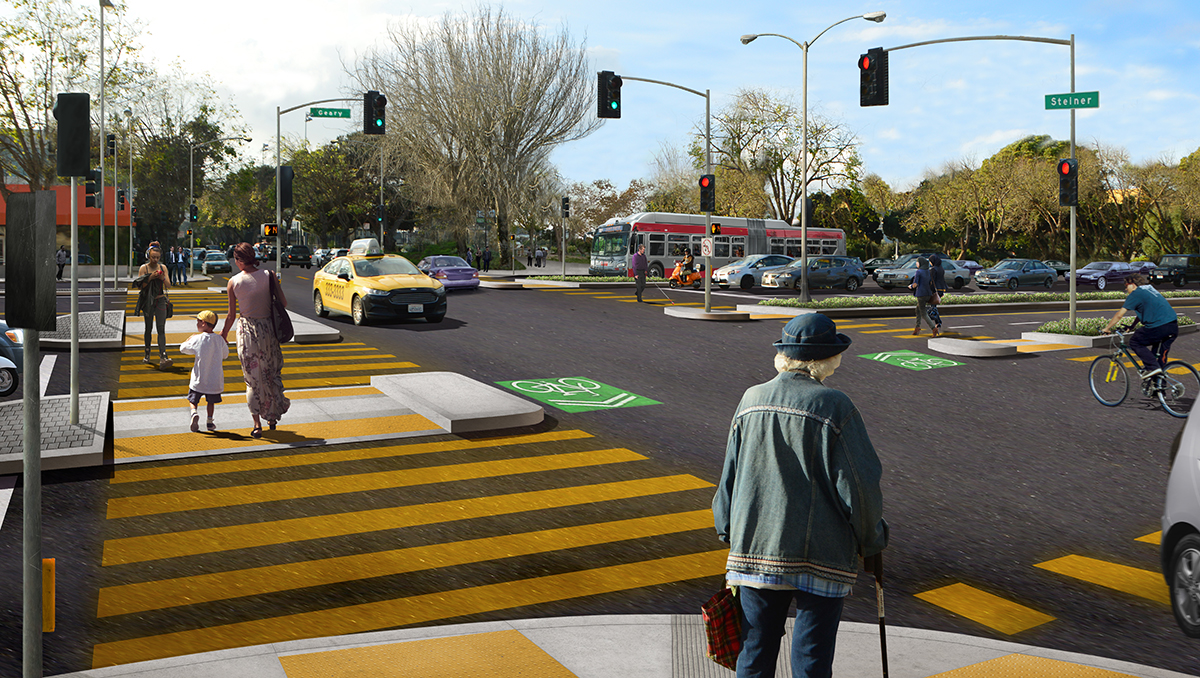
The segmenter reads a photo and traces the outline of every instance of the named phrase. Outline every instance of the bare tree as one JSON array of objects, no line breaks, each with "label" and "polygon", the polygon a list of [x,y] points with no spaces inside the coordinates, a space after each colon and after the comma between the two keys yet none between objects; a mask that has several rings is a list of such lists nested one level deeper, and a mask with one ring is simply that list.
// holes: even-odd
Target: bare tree
[{"label": "bare tree", "polygon": [[364,88],[383,91],[396,111],[393,130],[403,151],[425,177],[415,183],[427,200],[455,208],[464,220],[476,209],[496,209],[498,237],[506,238],[510,216],[556,146],[587,136],[601,124],[593,115],[594,86],[583,45],[576,46],[565,27],[554,35],[483,5],[472,16],[447,14],[431,26],[393,24],[387,47],[371,51],[358,60],[352,74]]}]

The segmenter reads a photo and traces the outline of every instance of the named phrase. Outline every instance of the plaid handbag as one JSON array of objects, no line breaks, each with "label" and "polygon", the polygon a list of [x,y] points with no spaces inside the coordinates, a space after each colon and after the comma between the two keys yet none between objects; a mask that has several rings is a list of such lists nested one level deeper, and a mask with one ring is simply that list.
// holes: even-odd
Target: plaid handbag
[{"label": "plaid handbag", "polygon": [[732,670],[736,670],[737,659],[741,649],[741,629],[740,610],[736,597],[735,589],[724,588],[709,599],[701,608],[707,640],[707,656],[718,664]]}]

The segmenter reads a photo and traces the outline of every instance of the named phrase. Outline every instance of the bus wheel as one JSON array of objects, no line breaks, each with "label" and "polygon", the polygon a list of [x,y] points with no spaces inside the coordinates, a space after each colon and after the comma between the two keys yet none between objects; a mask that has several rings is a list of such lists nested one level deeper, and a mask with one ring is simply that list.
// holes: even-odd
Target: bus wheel
[{"label": "bus wheel", "polygon": [[662,278],[664,272],[662,267],[659,263],[655,263],[650,265],[649,270],[649,276],[653,278]]}]

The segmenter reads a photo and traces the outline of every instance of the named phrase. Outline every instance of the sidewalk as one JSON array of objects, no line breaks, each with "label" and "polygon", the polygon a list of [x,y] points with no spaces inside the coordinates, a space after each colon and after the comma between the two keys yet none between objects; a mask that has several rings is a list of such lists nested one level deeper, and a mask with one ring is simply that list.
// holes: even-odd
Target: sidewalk
[{"label": "sidewalk", "polygon": [[[487,676],[494,678],[718,678],[735,675],[705,658],[705,634],[699,615],[613,615],[536,619],[416,628],[282,642],[64,674],[64,678],[198,678],[202,677],[241,678],[440,678]],[[896,627],[887,628],[889,675],[893,678],[1052,678],[1185,678],[1183,674],[1118,661],[957,634]],[[833,676],[840,678],[868,678],[882,675],[879,629],[875,624],[841,623]],[[776,667],[779,678],[791,678],[789,654],[784,650]],[[791,619],[782,646],[790,647]]]}]

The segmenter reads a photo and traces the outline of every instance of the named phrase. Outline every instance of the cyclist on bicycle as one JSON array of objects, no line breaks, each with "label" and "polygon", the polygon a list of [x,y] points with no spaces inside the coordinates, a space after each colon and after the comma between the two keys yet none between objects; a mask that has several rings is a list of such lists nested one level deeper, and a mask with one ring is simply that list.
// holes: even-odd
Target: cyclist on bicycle
[{"label": "cyclist on bicycle", "polygon": [[1164,355],[1178,334],[1177,315],[1169,303],[1159,292],[1149,285],[1145,276],[1141,274],[1133,274],[1125,279],[1126,301],[1105,327],[1104,334],[1110,333],[1127,311],[1132,310],[1142,324],[1130,337],[1129,345],[1144,364],[1145,370],[1142,375],[1143,380],[1147,379],[1162,373],[1162,368],[1151,347],[1156,344],[1162,343],[1162,351]]}]

